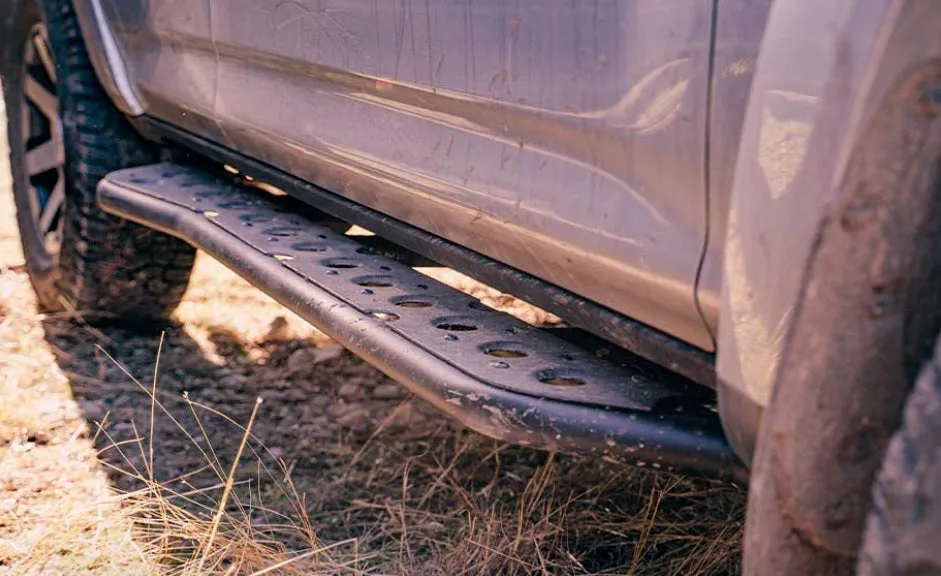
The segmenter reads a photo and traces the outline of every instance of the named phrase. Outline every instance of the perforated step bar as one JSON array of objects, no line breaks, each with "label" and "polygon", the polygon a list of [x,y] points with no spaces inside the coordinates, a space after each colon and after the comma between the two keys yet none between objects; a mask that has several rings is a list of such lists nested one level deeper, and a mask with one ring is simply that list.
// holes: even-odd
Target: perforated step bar
[{"label": "perforated step bar", "polygon": [[98,186],[99,204],[106,211],[181,238],[208,253],[431,404],[480,433],[517,444],[565,452],[589,452],[641,466],[743,480],[746,472],[728,445],[700,387],[675,379],[653,376],[629,362],[610,363],[578,345],[491,308],[400,263],[380,255],[350,238],[317,224],[316,215],[308,206],[186,166],[164,163],[110,173]]}]

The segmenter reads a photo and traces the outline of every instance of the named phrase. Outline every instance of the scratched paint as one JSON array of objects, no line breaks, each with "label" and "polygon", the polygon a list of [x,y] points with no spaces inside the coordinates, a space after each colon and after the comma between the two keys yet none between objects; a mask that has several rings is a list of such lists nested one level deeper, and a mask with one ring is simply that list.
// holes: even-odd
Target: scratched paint
[{"label": "scratched paint", "polygon": [[[619,0],[519,2],[496,0],[197,0],[175,13],[176,0],[130,0],[121,12],[127,24],[122,35],[149,111],[177,123],[186,112],[185,126],[367,205],[538,276],[710,350],[713,342],[696,308],[693,290],[706,225],[704,167],[708,60],[713,1]],[[145,26],[149,34],[135,37],[128,31]]]}]

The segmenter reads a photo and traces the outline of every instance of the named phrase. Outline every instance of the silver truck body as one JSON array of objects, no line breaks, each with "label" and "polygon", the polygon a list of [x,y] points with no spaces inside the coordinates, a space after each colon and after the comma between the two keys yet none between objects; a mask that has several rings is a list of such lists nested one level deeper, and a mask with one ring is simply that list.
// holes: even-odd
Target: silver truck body
[{"label": "silver truck body", "polygon": [[569,290],[717,356],[722,417],[731,440],[747,458],[761,408],[766,405],[811,246],[869,107],[888,83],[886,69],[940,54],[938,35],[906,52],[892,51],[894,36],[919,33],[938,18],[929,0],[625,0],[510,2],[499,0],[288,0],[75,0],[93,62],[105,88],[125,113],[158,118]]},{"label": "silver truck body", "polygon": [[[581,295],[705,349],[714,349],[712,330],[698,308],[694,288],[706,238],[706,145],[710,42],[713,1],[526,2],[439,0],[428,2],[330,2],[135,0],[103,3],[99,7],[119,49],[138,111],[163,119]],[[715,277],[705,301],[716,304],[720,285]]]}]

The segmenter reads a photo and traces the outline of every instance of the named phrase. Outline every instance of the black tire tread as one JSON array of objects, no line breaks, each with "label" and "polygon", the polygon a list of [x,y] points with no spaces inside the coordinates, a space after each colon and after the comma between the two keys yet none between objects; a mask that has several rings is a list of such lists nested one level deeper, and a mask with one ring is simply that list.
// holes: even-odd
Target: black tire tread
[{"label": "black tire tread", "polygon": [[892,438],[873,488],[873,499],[860,552],[858,574],[862,576],[918,576],[941,575],[941,338],[938,339],[932,359],[923,366],[905,406],[902,424]]},{"label": "black tire tread", "polygon": [[65,144],[67,189],[62,247],[58,264],[45,278],[40,271],[29,268],[43,307],[52,309],[73,308],[89,319],[115,319],[147,322],[166,319],[181,300],[195,256],[195,250],[177,239],[102,212],[96,203],[96,187],[101,178],[115,170],[157,161],[156,150],[137,133],[120,111],[116,109],[99,83],[88,56],[74,10],[69,0],[42,0],[39,7],[44,16],[57,69],[59,103]]}]

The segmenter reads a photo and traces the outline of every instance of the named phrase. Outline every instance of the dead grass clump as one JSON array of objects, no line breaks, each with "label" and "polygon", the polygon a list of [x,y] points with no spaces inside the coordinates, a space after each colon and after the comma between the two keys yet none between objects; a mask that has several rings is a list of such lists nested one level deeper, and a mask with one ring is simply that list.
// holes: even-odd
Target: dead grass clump
[{"label": "dead grass clump", "polygon": [[[736,572],[742,518],[732,487],[642,471],[593,460],[539,453],[498,443],[437,422],[406,443],[387,442],[385,436],[411,400],[399,404],[366,438],[348,438],[352,449],[341,451],[339,463],[317,479],[315,498],[309,500],[292,480],[295,465],[273,455],[252,432],[260,400],[244,427],[217,410],[185,396],[181,399],[191,417],[191,432],[164,403],[155,384],[148,388],[134,380],[151,402],[151,431],[155,417],[169,418],[198,450],[203,465],[183,476],[160,479],[154,473],[152,435],[134,433],[130,441],[115,440],[103,426],[107,451],[118,451],[125,466],[115,466],[113,457],[101,461],[140,486],[119,496],[123,516],[130,524],[136,545],[164,574],[439,574],[443,575],[628,574],[724,574]],[[220,420],[238,434],[228,434],[229,465],[209,440],[208,419]]]},{"label": "dead grass clump", "polygon": [[[512,447],[495,446],[486,458],[494,463],[490,480],[470,481],[462,475],[469,469],[466,463],[452,461],[441,469],[436,494],[432,485],[400,508],[400,514],[411,519],[411,526],[423,526],[421,519],[434,510],[447,509],[440,504],[450,501],[453,512],[437,518],[448,525],[442,536],[413,529],[407,540],[412,548],[418,545],[435,552],[428,563],[410,563],[408,573],[461,574],[539,575],[552,574],[685,574],[695,575],[736,573],[740,545],[741,517],[727,486],[617,467],[585,459],[547,454],[536,464],[527,458],[532,473],[524,477],[513,472],[521,462],[513,462],[518,456],[532,456]],[[716,498],[707,511],[701,505],[708,492]],[[479,446],[467,449],[472,457],[480,454]],[[481,439],[469,437],[470,446]]]},{"label": "dead grass clump", "polygon": [[[251,434],[262,398],[257,399],[247,425],[243,427],[216,410],[183,397],[196,423],[199,436],[194,436],[158,399],[156,369],[151,389],[147,389],[125,368],[108,356],[150,398],[150,433],[145,437],[135,432],[133,441],[117,442],[102,425],[98,430],[109,440],[105,450],[117,450],[126,467],[115,467],[109,460],[101,459],[102,464],[136,481],[141,487],[118,496],[123,516],[143,553],[166,575],[199,576],[214,574],[259,576],[263,574],[283,575],[338,574],[346,572],[346,564],[331,557],[332,550],[356,543],[354,539],[320,547],[302,499],[298,493],[283,462],[278,459],[276,471],[265,465],[262,456],[267,448]],[[167,480],[157,479],[154,466],[154,423],[158,414],[167,417],[196,445],[204,460],[203,466],[183,476]],[[258,491],[256,500],[249,481],[237,480],[243,458],[248,452],[255,458],[258,476],[263,474],[281,488],[281,496],[289,501],[294,515],[288,516],[266,507]],[[211,444],[201,445],[207,437],[201,413],[220,418],[241,432],[237,450],[229,468],[225,467]],[[193,479],[201,476],[215,481],[203,486]],[[289,548],[284,541],[305,543],[303,548]],[[125,452],[129,446],[137,452],[138,459],[129,458]],[[351,562],[354,571],[358,560],[357,556]],[[163,338],[157,356],[158,367]]]},{"label": "dead grass clump", "polygon": [[5,315],[0,321],[0,386],[5,402],[0,403],[0,575],[246,574],[456,575],[737,574],[744,496],[740,488],[637,470],[593,458],[548,454],[506,445],[469,432],[403,392],[393,382],[301,325],[272,331],[283,310],[214,268],[204,268],[216,285],[202,284],[200,290],[219,290],[203,298],[195,291],[161,347],[159,337],[115,328],[96,333],[69,320],[36,314],[25,273],[10,271],[0,274]]}]

